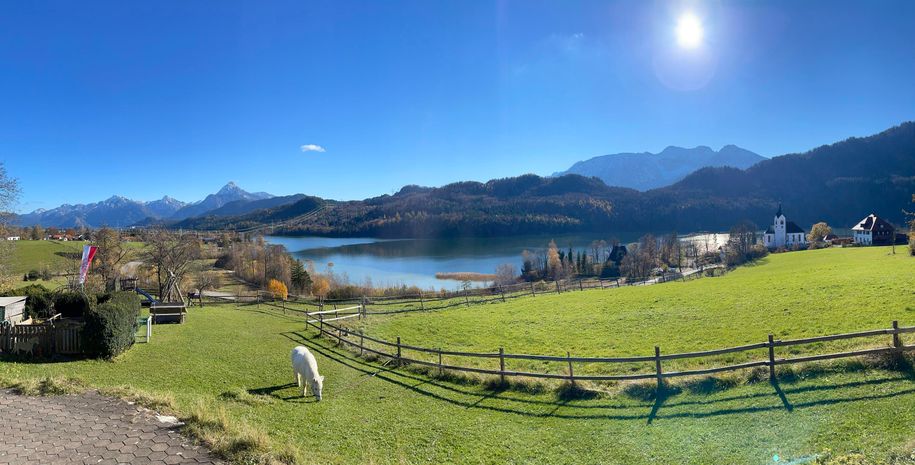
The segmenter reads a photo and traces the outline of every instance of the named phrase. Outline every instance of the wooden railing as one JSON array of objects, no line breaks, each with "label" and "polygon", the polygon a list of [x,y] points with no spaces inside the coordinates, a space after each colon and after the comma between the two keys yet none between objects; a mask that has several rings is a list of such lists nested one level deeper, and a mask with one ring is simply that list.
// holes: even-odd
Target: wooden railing
[{"label": "wooden railing", "polygon": [[521,297],[560,294],[591,289],[609,289],[630,286],[642,286],[680,280],[687,280],[699,278],[707,272],[713,272],[722,268],[713,266],[683,274],[671,273],[661,276],[634,280],[621,278],[606,279],[600,278],[587,278],[550,281],[528,282],[442,293],[424,293],[374,297],[369,296],[345,299],[326,299],[322,300],[290,294],[288,300],[274,302],[271,294],[264,291],[253,291],[247,294],[236,294],[228,296],[207,296],[203,298],[203,303],[265,304],[284,308],[284,310],[293,311],[295,305],[320,311],[358,305],[366,307],[365,315],[379,315],[436,310],[494,302],[503,302]]},{"label": "wooden railing", "polygon": [[[915,326],[901,328],[895,320],[890,328],[789,340],[776,340],[771,334],[765,342],[705,351],[670,354],[662,354],[659,346],[655,347],[654,355],[618,357],[586,357],[558,356],[505,353],[503,348],[491,353],[453,351],[403,344],[400,337],[393,342],[373,337],[330,323],[328,319],[320,320],[308,319],[305,324],[318,330],[322,336],[327,336],[359,350],[360,355],[367,352],[392,359],[399,363],[409,363],[437,368],[440,372],[446,370],[484,374],[498,376],[504,381],[506,377],[520,377],[591,381],[616,381],[656,379],[660,388],[666,378],[706,375],[722,372],[758,367],[768,367],[770,378],[775,379],[775,366],[858,356],[915,350],[915,345],[904,345],[900,335],[907,333],[915,333]],[[872,337],[891,334],[890,346],[863,349],[841,352],[800,356],[789,358],[777,358],[776,348],[847,339]],[[767,358],[741,363],[714,367],[673,371],[664,371],[664,361],[710,357],[741,352],[756,351],[766,349]],[[654,370],[630,374],[575,374],[574,366],[581,363],[611,364],[642,363],[653,365]],[[506,360],[521,360],[559,362],[568,367],[568,373],[554,373],[506,370]],[[498,368],[484,368],[443,363],[443,356],[492,360],[498,360]],[[438,362],[403,356],[406,350],[432,355]],[[376,345],[366,345],[367,341]]]},{"label": "wooden railing", "polygon": [[0,353],[11,355],[21,355],[44,356],[55,354],[80,354],[83,350],[82,325],[57,325],[43,324],[41,325],[21,325],[4,327],[0,328]]}]

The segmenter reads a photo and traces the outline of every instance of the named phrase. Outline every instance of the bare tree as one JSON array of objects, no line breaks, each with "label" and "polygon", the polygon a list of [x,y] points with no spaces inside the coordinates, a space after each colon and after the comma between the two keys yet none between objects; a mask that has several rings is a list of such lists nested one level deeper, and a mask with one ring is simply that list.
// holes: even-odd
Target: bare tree
[{"label": "bare tree", "polygon": [[497,284],[502,285],[506,285],[515,283],[518,279],[518,274],[517,270],[515,266],[511,264],[505,263],[506,264],[501,264],[496,267],[496,272],[495,272]]},{"label": "bare tree", "polygon": [[120,267],[129,252],[128,248],[124,246],[120,232],[107,227],[103,227],[94,233],[92,243],[98,247],[94,261],[94,268],[97,274],[101,276],[107,289],[114,289],[113,284],[120,274]]},{"label": "bare tree", "polygon": [[157,278],[159,296],[162,297],[164,281],[170,278],[180,281],[188,272],[192,263],[200,254],[200,244],[196,237],[190,234],[183,234],[173,233],[162,229],[158,229],[149,232],[146,238],[147,245],[144,256],[146,262],[154,268]]},{"label": "bare tree", "polygon": [[[11,211],[18,198],[20,192],[17,180],[8,176],[4,166],[1,162],[0,164],[0,234],[5,235],[6,225],[12,215]],[[4,283],[9,279],[7,264],[11,262],[12,249],[14,245],[12,241],[0,240],[0,288],[4,287]]]}]

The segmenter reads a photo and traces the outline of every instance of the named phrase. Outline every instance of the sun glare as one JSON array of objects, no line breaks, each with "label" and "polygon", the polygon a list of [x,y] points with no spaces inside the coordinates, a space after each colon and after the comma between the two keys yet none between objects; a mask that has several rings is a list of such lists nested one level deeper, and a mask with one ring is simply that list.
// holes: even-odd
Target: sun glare
[{"label": "sun glare", "polygon": [[693,13],[685,13],[678,18],[676,29],[677,42],[681,47],[690,49],[698,47],[702,41],[704,33],[700,20]]}]

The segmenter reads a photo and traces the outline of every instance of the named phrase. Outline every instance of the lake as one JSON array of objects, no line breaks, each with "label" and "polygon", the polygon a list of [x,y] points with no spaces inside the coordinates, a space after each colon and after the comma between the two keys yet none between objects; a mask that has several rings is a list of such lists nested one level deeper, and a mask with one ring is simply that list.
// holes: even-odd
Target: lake
[{"label": "lake", "polygon": [[[439,272],[461,272],[494,273],[497,266],[507,263],[521,269],[523,251],[545,249],[551,239],[555,240],[560,249],[586,250],[594,240],[604,240],[609,242],[610,236],[586,235],[564,236],[532,236],[489,238],[415,239],[388,240],[371,238],[342,238],[269,236],[265,238],[269,243],[283,245],[295,257],[304,261],[311,260],[318,272],[326,272],[330,267],[336,275],[346,275],[353,284],[364,284],[369,279],[374,286],[414,285],[424,288],[445,289],[454,290],[461,284],[457,281],[436,279],[435,274]],[[686,235],[680,239],[722,244],[727,241],[727,233]],[[622,234],[614,236],[625,242],[632,242],[638,239],[639,234]]]}]

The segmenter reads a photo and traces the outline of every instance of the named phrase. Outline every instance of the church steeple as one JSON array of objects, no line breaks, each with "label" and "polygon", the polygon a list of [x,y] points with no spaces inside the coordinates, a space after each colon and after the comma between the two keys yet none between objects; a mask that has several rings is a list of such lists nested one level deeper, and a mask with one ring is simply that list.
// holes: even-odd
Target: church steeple
[{"label": "church steeple", "polygon": [[779,204],[778,210],[776,214],[776,218],[777,217],[783,216],[782,209],[782,205],[780,201]]}]

